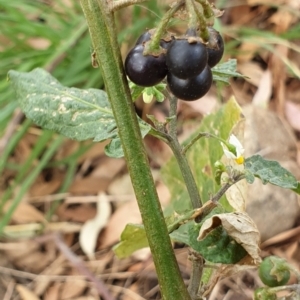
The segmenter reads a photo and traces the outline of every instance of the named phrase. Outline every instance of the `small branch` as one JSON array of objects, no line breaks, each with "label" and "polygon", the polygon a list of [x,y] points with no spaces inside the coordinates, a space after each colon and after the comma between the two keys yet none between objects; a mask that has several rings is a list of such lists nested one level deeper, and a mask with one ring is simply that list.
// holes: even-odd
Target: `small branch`
[{"label": "small branch", "polygon": [[196,33],[197,27],[197,16],[195,10],[194,0],[186,0],[186,9],[188,13],[189,19],[188,25],[188,29],[194,30]]},{"label": "small branch", "polygon": [[185,155],[183,154],[180,143],[178,142],[177,138],[172,138],[168,143],[176,159],[180,169],[189,194],[192,205],[194,209],[198,208],[202,206],[202,203],[198,188],[196,184],[195,179],[191,170],[187,159]]},{"label": "small branch", "polygon": [[182,216],[178,219],[172,224],[168,226],[168,230],[169,234],[178,228],[182,225],[192,220],[198,219],[197,220],[201,219],[211,212],[211,211],[218,205],[210,200],[206,202],[205,202],[201,208],[198,208],[191,211]]},{"label": "small branch", "polygon": [[114,300],[114,299],[110,294],[108,290],[104,284],[101,280],[96,278],[94,274],[89,270],[86,267],[81,259],[73,253],[67,245],[66,245],[58,234],[54,234],[53,237],[54,241],[56,245],[59,249],[78,271],[82,274],[92,282],[94,283],[94,285],[98,292],[100,296],[102,296],[104,300]]},{"label": "small branch", "polygon": [[198,295],[199,288],[203,271],[203,267],[204,263],[203,259],[199,254],[194,251],[192,251],[189,256],[189,258],[192,262],[192,271],[190,280],[188,288],[190,295],[193,300],[198,300],[202,299]]},{"label": "small branch", "polygon": [[204,17],[201,10],[201,13],[194,2],[193,1],[194,10],[199,23],[200,36],[204,42],[208,42],[209,40],[209,32],[208,32],[206,19]]},{"label": "small branch", "polygon": [[239,181],[245,178],[244,174],[240,174],[234,178],[232,182],[228,182],[224,185],[221,188],[212,198],[211,200],[213,203],[217,203],[220,199],[230,187]]},{"label": "small branch", "polygon": [[117,0],[119,1],[110,0],[109,3],[109,11],[112,13],[117,11],[123,8],[136,4],[142,3],[147,1],[149,0]]},{"label": "small branch", "polygon": [[170,109],[169,116],[171,119],[171,121],[169,123],[169,135],[173,138],[177,138],[177,109],[178,99],[174,96],[171,93],[170,96]]},{"label": "small branch", "polygon": [[167,11],[164,15],[162,19],[156,28],[155,32],[154,33],[151,38],[151,41],[148,43],[146,43],[145,49],[143,54],[146,55],[150,53],[152,53],[158,50],[159,50],[161,37],[166,29],[167,26],[171,18],[181,7],[181,6],[186,2],[182,0],[177,3]]},{"label": "small branch", "polygon": [[288,290],[295,291],[299,296],[300,292],[300,284],[293,284],[291,285],[286,285],[277,287],[269,288],[268,289],[269,291],[276,292],[284,291]]},{"label": "small branch", "polygon": [[195,0],[198,2],[202,5],[203,9],[203,12],[206,19],[210,19],[210,18],[214,17],[214,13],[210,5],[207,0]]},{"label": "small branch", "polygon": [[209,133],[201,132],[199,133],[187,144],[185,146],[182,151],[184,155],[185,153],[186,155],[187,150],[199,139],[203,137],[204,137],[208,138],[212,136]]}]

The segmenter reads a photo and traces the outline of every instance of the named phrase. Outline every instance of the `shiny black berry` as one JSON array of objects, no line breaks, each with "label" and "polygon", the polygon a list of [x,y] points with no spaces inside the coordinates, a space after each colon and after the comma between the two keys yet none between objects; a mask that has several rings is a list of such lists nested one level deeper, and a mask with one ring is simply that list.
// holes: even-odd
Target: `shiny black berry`
[{"label": "shiny black berry", "polygon": [[222,57],[224,52],[224,42],[222,37],[218,31],[211,27],[208,28],[210,37],[209,38],[209,42],[207,47],[208,59],[208,64],[211,68],[218,64]]},{"label": "shiny black berry", "polygon": [[170,72],[168,73],[167,78],[168,86],[173,95],[182,100],[191,101],[196,100],[204,96],[209,90],[211,86],[212,82],[212,73],[210,67],[206,66],[204,70],[198,75],[194,77],[186,79],[180,79]]},{"label": "shiny black berry", "polygon": [[148,31],[144,33],[138,38],[137,42],[136,40],[136,45],[139,45],[144,43],[150,40],[151,39],[151,35],[149,31]]},{"label": "shiny black berry", "polygon": [[170,45],[167,52],[166,57],[166,61],[169,71],[178,78],[185,79],[196,76],[202,72],[207,64],[207,59],[208,59],[206,46],[200,42],[196,42],[190,43],[185,38],[180,40],[173,40]]},{"label": "shiny black berry", "polygon": [[150,55],[143,56],[144,47],[141,43],[132,49],[128,54],[125,60],[125,69],[126,73],[130,80],[136,84],[141,86],[148,87],[153,86],[159,83],[167,74],[167,68],[166,63],[165,54],[162,54],[157,57]]}]

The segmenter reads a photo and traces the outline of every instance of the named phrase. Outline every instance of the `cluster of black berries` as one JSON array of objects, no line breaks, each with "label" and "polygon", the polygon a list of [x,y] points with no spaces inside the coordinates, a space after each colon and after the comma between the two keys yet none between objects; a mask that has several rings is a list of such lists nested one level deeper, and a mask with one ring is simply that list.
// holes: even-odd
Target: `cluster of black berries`
[{"label": "cluster of black berries", "polygon": [[197,100],[206,94],[210,89],[212,82],[212,75],[211,68],[215,66],[221,59],[224,51],[224,43],[220,33],[209,27],[209,40],[208,44],[203,44],[199,39],[192,35],[187,34],[184,38],[173,39],[172,41],[168,42],[161,40],[160,46],[166,50],[166,53],[162,53],[158,56],[148,55],[144,56],[143,54],[145,43],[151,39],[151,34],[149,31],[140,36],[134,48],[128,54],[125,61],[125,71],[131,81],[138,85],[147,87],[156,85],[160,82],[167,76],[167,81],[170,91],[179,99],[190,101]]}]

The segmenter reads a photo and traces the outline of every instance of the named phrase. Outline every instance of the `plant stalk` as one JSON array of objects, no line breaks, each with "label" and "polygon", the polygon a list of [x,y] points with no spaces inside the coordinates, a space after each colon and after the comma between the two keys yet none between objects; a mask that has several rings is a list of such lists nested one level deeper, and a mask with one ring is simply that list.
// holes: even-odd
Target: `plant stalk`
[{"label": "plant stalk", "polygon": [[106,89],[111,105],[118,128],[123,149],[129,172],[136,196],[155,265],[163,299],[170,300],[190,300],[190,297],[184,284],[168,234],[167,227],[162,212],[158,197],[145,149],[143,144],[126,77],[123,68],[122,59],[118,45],[115,25],[113,15],[110,11],[106,1],[102,0],[81,0],[81,4],[88,24],[93,45],[98,63],[102,72]]},{"label": "plant stalk", "polygon": [[170,96],[170,117],[172,117],[170,124],[168,144],[172,151],[178,164],[189,194],[193,209],[201,208],[202,204],[201,198],[193,175],[187,159],[179,142],[177,138],[177,98]]}]

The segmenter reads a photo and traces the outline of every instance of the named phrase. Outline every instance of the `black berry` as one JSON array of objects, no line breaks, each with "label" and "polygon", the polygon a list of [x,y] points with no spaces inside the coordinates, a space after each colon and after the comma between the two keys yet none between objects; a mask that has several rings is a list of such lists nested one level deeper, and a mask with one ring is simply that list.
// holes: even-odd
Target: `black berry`
[{"label": "black berry", "polygon": [[214,29],[210,27],[208,28],[210,37],[209,42],[207,47],[208,59],[208,64],[211,68],[218,64],[222,57],[224,52],[224,42],[222,37],[219,32],[218,32]]},{"label": "black berry", "polygon": [[167,70],[165,54],[161,54],[157,57],[150,55],[143,56],[144,47],[141,43],[132,49],[128,54],[125,60],[125,70],[127,75],[131,81],[138,85],[147,87],[157,85],[167,74]]},{"label": "black berry", "polygon": [[136,45],[139,45],[144,43],[150,40],[151,39],[151,35],[149,31],[148,31],[144,33],[138,38],[137,42],[136,40]]},{"label": "black berry", "polygon": [[202,72],[207,64],[207,50],[205,45],[200,42],[194,42],[190,43],[185,39],[180,40],[173,40],[170,45],[167,52],[166,57],[166,61],[169,71],[178,78],[185,79],[196,76]]},{"label": "black berry", "polygon": [[206,66],[204,70],[198,75],[194,77],[186,79],[180,79],[170,72],[168,73],[167,78],[168,86],[171,92],[178,98],[182,100],[191,101],[196,100],[204,96],[209,90],[211,86],[212,82],[212,73],[210,67]]}]

